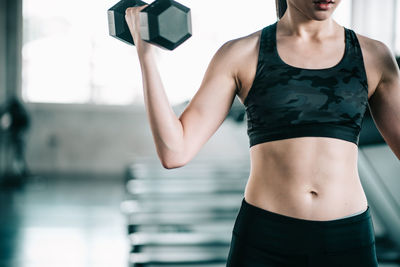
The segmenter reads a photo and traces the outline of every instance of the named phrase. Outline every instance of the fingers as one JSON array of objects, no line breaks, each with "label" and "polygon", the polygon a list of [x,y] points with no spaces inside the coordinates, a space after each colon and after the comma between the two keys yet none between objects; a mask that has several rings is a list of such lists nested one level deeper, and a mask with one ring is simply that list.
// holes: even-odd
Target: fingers
[{"label": "fingers", "polygon": [[141,41],[139,26],[140,25],[139,20],[141,10],[142,10],[149,5],[145,5],[143,6],[130,7],[125,10],[125,20],[127,24],[135,44],[139,44]]},{"label": "fingers", "polygon": [[127,15],[131,15],[139,13],[139,12],[148,6],[149,5],[144,5],[142,6],[130,7],[126,9],[126,10],[125,14]]},{"label": "fingers", "polygon": [[130,7],[126,9],[125,14],[125,19],[130,27],[131,26],[134,26],[129,24],[135,24],[135,22],[137,22],[139,18],[139,14],[141,10],[142,10],[149,5],[143,5],[145,6]]}]

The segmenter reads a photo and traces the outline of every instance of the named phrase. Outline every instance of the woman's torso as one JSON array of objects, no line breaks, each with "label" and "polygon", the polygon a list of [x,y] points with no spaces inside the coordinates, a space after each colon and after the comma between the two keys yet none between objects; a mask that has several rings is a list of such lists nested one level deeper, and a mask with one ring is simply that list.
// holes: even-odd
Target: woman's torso
[{"label": "woman's torso", "polygon": [[[310,220],[332,220],[366,210],[368,203],[360,181],[357,168],[358,148],[356,144],[336,138],[306,136],[265,142],[250,147],[250,154],[251,166],[249,179],[245,189],[245,199],[249,203],[267,210],[288,216]],[[332,37],[324,39],[324,45],[319,44],[303,46],[299,41],[283,35],[277,30],[277,44],[279,57],[289,65],[301,68],[312,69],[324,69],[336,65],[343,56],[344,51],[343,28],[337,25],[337,32]],[[247,37],[247,42],[248,60],[241,67],[238,73],[238,79],[240,83],[239,97],[243,104],[253,83],[257,68],[258,52],[261,31]],[[368,98],[373,94],[372,88],[376,88],[379,79],[373,56],[369,51],[367,38],[358,36],[363,55],[366,74],[368,78]]]}]

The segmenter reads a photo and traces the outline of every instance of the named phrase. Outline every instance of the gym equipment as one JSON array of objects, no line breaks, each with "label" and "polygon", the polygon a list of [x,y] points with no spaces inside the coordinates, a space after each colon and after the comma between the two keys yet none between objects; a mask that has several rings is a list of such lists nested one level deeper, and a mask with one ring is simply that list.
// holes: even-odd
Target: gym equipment
[{"label": "gym equipment", "polygon": [[[191,12],[189,8],[173,0],[156,0],[140,12],[140,32],[142,40],[158,46],[165,49],[173,50],[192,36]],[[109,34],[114,37],[126,43],[134,45],[134,42],[127,24],[125,20],[125,13],[127,8],[146,5],[145,2],[138,0],[122,0],[108,10],[108,14]]]},{"label": "gym equipment", "polygon": [[167,266],[196,267],[204,266],[205,267],[226,267],[226,260],[229,250],[229,246],[225,247],[204,245],[203,246],[189,249],[186,247],[175,249],[178,246],[165,246],[160,248],[148,250],[144,252],[132,252],[130,255],[130,267],[138,267],[149,266],[156,267]]},{"label": "gym equipment", "polygon": [[127,8],[132,7],[142,6],[148,4],[144,2],[139,0],[122,0],[110,8],[107,12],[108,16],[109,34],[114,37],[120,40],[129,44],[134,44],[134,42],[128,26],[125,20],[125,13]]},{"label": "gym equipment", "polygon": [[121,204],[121,210],[126,217],[128,229],[128,237],[130,241],[130,258],[129,262],[131,267],[156,266],[193,266],[221,267],[225,266],[230,247],[231,233],[243,197],[243,193],[249,173],[249,160],[225,158],[208,158],[202,161],[198,159],[179,169],[164,170],[154,158],[149,159],[135,158],[135,163],[130,164],[126,171],[126,198]]},{"label": "gym equipment", "polygon": [[11,96],[3,106],[0,106],[0,186],[13,186],[18,187],[23,185],[26,180],[30,175],[30,173],[25,155],[26,145],[26,134],[30,126],[30,117],[28,112],[20,99],[15,96]]},{"label": "gym equipment", "polygon": [[235,179],[235,183],[232,183],[231,179],[213,179],[194,180],[196,181],[189,180],[175,179],[165,180],[167,179],[152,181],[148,179],[146,180],[132,180],[128,181],[127,186],[127,191],[132,194],[137,196],[145,194],[145,195],[152,194],[156,195],[161,194],[169,195],[174,194],[181,194],[188,195],[186,194],[205,193],[227,193],[232,192],[241,193],[245,187],[247,180],[245,179]]}]

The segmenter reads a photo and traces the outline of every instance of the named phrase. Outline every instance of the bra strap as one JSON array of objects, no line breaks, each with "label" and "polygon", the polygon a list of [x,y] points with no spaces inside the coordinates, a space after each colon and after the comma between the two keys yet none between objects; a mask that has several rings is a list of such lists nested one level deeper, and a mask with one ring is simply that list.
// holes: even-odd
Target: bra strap
[{"label": "bra strap", "polygon": [[349,50],[353,56],[354,56],[358,59],[363,59],[362,57],[362,53],[360,45],[357,37],[355,32],[353,30],[345,28],[346,29],[347,39],[349,43],[346,45],[349,45]]}]

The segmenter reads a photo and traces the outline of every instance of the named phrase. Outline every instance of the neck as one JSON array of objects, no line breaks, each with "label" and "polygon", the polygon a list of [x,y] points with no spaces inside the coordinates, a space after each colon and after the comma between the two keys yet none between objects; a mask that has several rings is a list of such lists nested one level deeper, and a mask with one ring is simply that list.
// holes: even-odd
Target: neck
[{"label": "neck", "polygon": [[324,20],[316,20],[308,17],[298,9],[296,7],[289,5],[283,17],[281,18],[279,23],[282,30],[285,34],[292,35],[296,35],[303,38],[321,38],[321,37],[333,34],[339,25],[330,17]]}]

